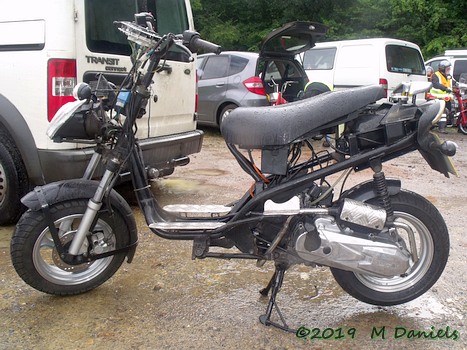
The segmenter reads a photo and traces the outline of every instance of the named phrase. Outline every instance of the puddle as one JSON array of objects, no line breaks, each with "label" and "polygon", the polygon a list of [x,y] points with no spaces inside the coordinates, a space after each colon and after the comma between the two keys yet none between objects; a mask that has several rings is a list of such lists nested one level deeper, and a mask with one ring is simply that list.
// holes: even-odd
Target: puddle
[{"label": "puddle", "polygon": [[195,193],[208,193],[216,190],[219,186],[210,184],[210,179],[203,180],[202,177],[214,177],[227,175],[229,173],[220,169],[215,169],[203,168],[191,171],[188,175],[192,177],[201,177],[200,179],[194,179],[186,176],[182,177],[176,177],[172,176],[167,178],[160,178],[152,181],[152,186],[155,191],[159,191],[159,194],[172,194]]},{"label": "puddle", "polygon": [[[403,311],[407,316],[412,317],[427,319],[434,319],[447,316],[454,317],[459,319],[463,319],[463,315],[454,308],[452,308],[441,303],[436,297],[432,296],[427,293],[416,299],[408,303],[403,306],[396,306],[396,311]],[[449,299],[445,301],[449,302]]]},{"label": "puddle", "polygon": [[189,180],[178,178],[164,178],[162,179],[158,179],[153,181],[152,185],[158,190],[162,193],[167,194],[177,194],[194,192],[198,192],[202,183],[198,181],[194,180]]},{"label": "puddle", "polygon": [[207,169],[197,169],[191,172],[191,174],[193,174],[205,176],[222,176],[228,174],[228,172],[220,169],[209,169],[205,168]]}]

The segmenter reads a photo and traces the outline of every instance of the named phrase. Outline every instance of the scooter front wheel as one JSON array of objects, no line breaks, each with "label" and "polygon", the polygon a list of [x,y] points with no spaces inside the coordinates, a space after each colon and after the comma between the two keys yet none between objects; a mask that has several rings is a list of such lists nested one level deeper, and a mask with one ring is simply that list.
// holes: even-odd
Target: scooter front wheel
[{"label": "scooter front wheel", "polygon": [[[415,193],[404,190],[390,199],[394,210],[395,221],[401,223],[405,228],[398,228],[397,232],[401,241],[411,251],[416,249],[416,256],[412,255],[411,265],[405,274],[388,278],[346,271],[335,268],[330,269],[336,281],[346,292],[359,300],[370,304],[387,306],[401,304],[412,300],[420,296],[433,286],[440,276],[447,262],[449,251],[449,236],[445,222],[438,210],[429,201]],[[411,232],[414,236],[411,244],[410,239]]]},{"label": "scooter front wheel", "polygon": [[[60,295],[71,295],[83,293],[93,289],[105,282],[118,270],[125,258],[125,252],[78,265],[69,265],[60,258],[52,238],[47,221],[42,212],[29,210],[23,215],[18,223],[11,241],[11,256],[13,265],[20,277],[28,284],[38,290],[49,294]],[[99,252],[104,252],[127,246],[129,239],[128,229],[123,216],[117,211],[113,211],[112,216],[106,211],[101,211],[93,231],[89,233],[88,242],[92,242]],[[87,206],[87,200],[79,199],[60,202],[50,206],[50,212],[62,243],[66,248],[72,240]]]}]

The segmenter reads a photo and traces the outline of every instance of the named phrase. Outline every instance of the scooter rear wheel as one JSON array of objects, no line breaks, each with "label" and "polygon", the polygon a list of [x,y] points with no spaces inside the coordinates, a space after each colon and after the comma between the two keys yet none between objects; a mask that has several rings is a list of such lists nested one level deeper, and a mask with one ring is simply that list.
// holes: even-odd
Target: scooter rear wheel
[{"label": "scooter rear wheel", "polygon": [[461,134],[467,135],[467,124],[458,124],[458,128],[459,132],[463,133]]},{"label": "scooter rear wheel", "polygon": [[[13,265],[20,277],[28,284],[38,290],[49,294],[60,295],[71,295],[83,293],[93,289],[105,282],[118,270],[125,258],[125,252],[78,265],[69,265],[60,258],[54,243],[45,217],[42,212],[29,210],[23,215],[18,223],[11,242],[11,256]],[[126,246],[129,240],[128,228],[121,213],[114,210],[111,217],[106,211],[101,211],[94,229],[89,235],[88,242],[93,242],[101,252],[105,252]],[[55,226],[59,233],[62,244],[66,246],[70,243],[87,206],[87,200],[79,199],[60,202],[49,207]]]},{"label": "scooter rear wheel", "polygon": [[[349,294],[359,300],[370,304],[387,306],[401,304],[412,300],[420,296],[433,286],[440,276],[447,262],[449,251],[449,237],[447,227],[440,213],[429,201],[415,193],[402,190],[399,194],[391,197],[396,222],[400,222],[411,227],[415,237],[415,243],[418,259],[410,262],[410,267],[404,275],[387,278],[341,270],[331,267],[331,272],[339,285]],[[407,232],[398,228],[398,233],[409,250],[410,244]]]}]

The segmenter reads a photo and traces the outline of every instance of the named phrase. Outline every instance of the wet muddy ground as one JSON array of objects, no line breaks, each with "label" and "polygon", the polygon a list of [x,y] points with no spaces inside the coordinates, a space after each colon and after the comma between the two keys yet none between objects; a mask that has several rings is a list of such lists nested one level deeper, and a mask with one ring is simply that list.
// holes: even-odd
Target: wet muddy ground
[{"label": "wet muddy ground", "polygon": [[[375,307],[358,301],[345,294],[333,280],[328,268],[294,267],[287,272],[285,281],[277,300],[291,327],[305,326],[321,337],[313,340],[299,338],[294,334],[261,325],[257,319],[265,310],[268,301],[257,292],[266,285],[273,271],[273,263],[266,263],[261,269],[252,261],[191,260],[190,243],[161,240],[149,231],[138,209],[134,207],[140,235],[140,243],[133,263],[123,265],[113,278],[100,287],[86,294],[72,297],[54,297],[39,292],[26,285],[14,272],[9,255],[9,242],[14,226],[0,227],[0,349],[109,349],[316,349],[357,349],[362,348],[403,349],[467,349],[467,271],[465,221],[467,198],[467,137],[450,130],[448,138],[457,142],[460,148],[454,160],[460,177],[448,179],[430,169],[417,152],[386,163],[384,169],[387,176],[402,178],[404,187],[428,197],[438,208],[445,218],[451,234],[451,253],[445,272],[433,288],[417,300],[395,307]],[[242,195],[251,182],[228,153],[218,132],[208,128],[202,152],[193,156],[190,165],[177,169],[173,176],[153,182],[153,188],[165,204],[174,203],[225,204]],[[365,171],[350,177],[347,187],[370,178],[371,174]],[[436,339],[416,339],[417,331],[424,331]]]}]

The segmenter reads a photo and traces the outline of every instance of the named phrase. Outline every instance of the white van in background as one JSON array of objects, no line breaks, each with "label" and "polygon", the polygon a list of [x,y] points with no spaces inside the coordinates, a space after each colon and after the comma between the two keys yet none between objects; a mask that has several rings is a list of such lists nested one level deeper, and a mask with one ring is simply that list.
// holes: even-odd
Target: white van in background
[{"label": "white van in background", "polygon": [[[104,73],[107,80],[119,85],[131,68],[130,47],[125,37],[112,23],[116,20],[134,21],[134,14],[140,12],[151,12],[156,19],[157,31],[162,34],[169,32],[181,33],[185,30],[194,30],[190,0],[23,0],[19,2],[3,1],[0,14],[0,224],[15,221],[21,211],[20,198],[34,186],[62,179],[82,177],[94,149],[89,145],[65,143],[54,143],[45,135],[49,122],[62,104],[73,100],[72,89],[78,83],[96,80],[96,73]],[[203,132],[196,129],[195,111],[196,91],[196,62],[188,62],[178,59],[180,55],[174,51],[162,70],[156,74],[152,88],[152,95],[145,116],[139,120],[137,133],[147,166],[159,170],[151,173],[170,174],[175,166],[189,163],[188,155],[201,151]]]},{"label": "white van in background", "polygon": [[435,72],[438,70],[439,63],[444,60],[448,60],[452,65],[451,70],[451,75],[453,76],[454,80],[459,81],[462,74],[467,74],[467,50],[463,49],[459,50],[446,50],[444,55],[439,55],[434,57],[426,62],[425,64],[431,66]]},{"label": "white van in background", "polygon": [[359,86],[379,84],[383,86],[389,96],[393,89],[402,82],[417,81],[427,81],[424,62],[420,49],[416,44],[401,40],[384,38],[371,39],[351,40],[317,43],[315,47],[305,52],[302,57],[303,66],[310,80],[324,83],[333,86],[335,90]]}]

